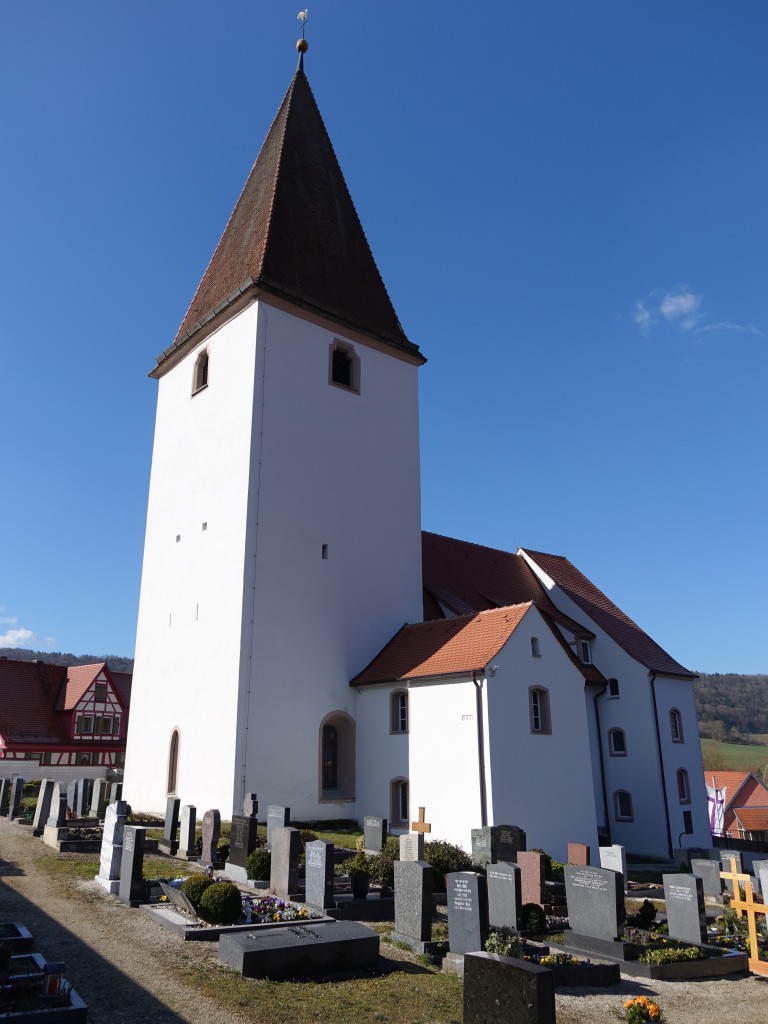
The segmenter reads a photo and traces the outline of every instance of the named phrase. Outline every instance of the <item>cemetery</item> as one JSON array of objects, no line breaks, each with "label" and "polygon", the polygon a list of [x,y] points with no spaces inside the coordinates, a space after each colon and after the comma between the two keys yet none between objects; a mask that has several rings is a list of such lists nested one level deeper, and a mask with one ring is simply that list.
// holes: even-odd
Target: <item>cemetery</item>
[{"label": "cemetery", "polygon": [[34,949],[34,938],[23,925],[13,922],[0,922],[0,1019],[22,1024],[30,1024],[61,1021],[65,1024],[83,1024],[87,1019],[87,1006],[63,975],[65,966],[62,962],[51,962]]}]

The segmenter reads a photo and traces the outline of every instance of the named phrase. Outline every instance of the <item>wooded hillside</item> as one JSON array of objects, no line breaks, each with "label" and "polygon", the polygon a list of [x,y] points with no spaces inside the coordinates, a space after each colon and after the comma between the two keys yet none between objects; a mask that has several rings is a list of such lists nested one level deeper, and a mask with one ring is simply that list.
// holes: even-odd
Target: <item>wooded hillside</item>
[{"label": "wooded hillside", "polygon": [[695,685],[695,694],[701,736],[728,742],[746,742],[749,734],[768,734],[768,675],[706,674],[701,674]]},{"label": "wooded hillside", "polygon": [[38,651],[16,648],[0,648],[0,657],[4,657],[10,660],[26,661],[39,660],[50,664],[63,665],[77,665],[90,664],[107,661],[112,670],[123,672],[133,672],[133,659],[108,654],[96,655],[89,654],[77,656],[70,653]]}]

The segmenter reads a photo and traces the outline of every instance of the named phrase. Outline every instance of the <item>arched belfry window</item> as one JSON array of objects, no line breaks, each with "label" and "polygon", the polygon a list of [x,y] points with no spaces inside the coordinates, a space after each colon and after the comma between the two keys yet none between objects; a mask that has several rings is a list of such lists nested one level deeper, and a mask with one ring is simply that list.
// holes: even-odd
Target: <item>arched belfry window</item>
[{"label": "arched belfry window", "polygon": [[358,393],[360,389],[360,359],[356,352],[354,347],[337,339],[330,346],[329,382],[336,386]]},{"label": "arched belfry window", "polygon": [[177,786],[179,745],[179,731],[175,728],[171,736],[169,751],[167,782],[167,795],[175,795]]},{"label": "arched belfry window", "polygon": [[321,800],[353,800],[355,795],[355,721],[344,711],[335,711],[325,717],[320,726],[319,745],[319,787]]},{"label": "arched belfry window", "polygon": [[193,394],[208,386],[209,364],[209,355],[207,349],[199,355],[195,364],[193,383]]},{"label": "arched belfry window", "polygon": [[678,709],[674,708],[669,711],[670,721],[670,728],[672,740],[674,742],[682,743],[684,740],[682,718],[681,712]]}]

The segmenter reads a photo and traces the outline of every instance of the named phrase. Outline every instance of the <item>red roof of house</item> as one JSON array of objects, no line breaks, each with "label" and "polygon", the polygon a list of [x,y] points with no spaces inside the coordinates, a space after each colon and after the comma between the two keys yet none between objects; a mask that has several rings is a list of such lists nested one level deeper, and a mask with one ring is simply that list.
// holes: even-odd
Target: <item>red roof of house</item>
[{"label": "red roof of house", "polygon": [[[765,797],[765,802],[768,806],[768,788],[753,772],[735,771],[704,771],[705,785],[712,786],[713,777],[715,782],[715,789],[726,789],[726,809],[733,810],[733,803],[738,797],[740,801],[749,800],[751,802],[756,799],[760,805],[763,801],[763,792]],[[743,788],[749,784],[746,790]]]},{"label": "red roof of house", "polygon": [[650,670],[667,675],[695,678],[696,674],[685,668],[668,654],[604,594],[565,557],[521,548],[553,581],[558,587],[633,658]]},{"label": "red roof of house", "polygon": [[50,743],[65,741],[67,737],[61,718],[54,710],[59,691],[65,683],[67,670],[66,666],[50,665],[41,662],[0,659],[0,736],[6,745],[31,742]]},{"label": "red roof of house", "polygon": [[107,667],[105,662],[84,665],[70,666],[66,669],[67,673],[65,684],[60,691],[56,706],[58,710],[72,710],[79,702],[87,690],[100,673]]},{"label": "red roof of house", "polygon": [[171,347],[158,358],[158,367],[202,326],[226,311],[230,302],[248,290],[259,288],[346,326],[359,330],[421,359],[418,347],[408,340],[400,324],[368,244],[301,62],[274,120],[227,225]]},{"label": "red roof of house", "polygon": [[461,674],[481,670],[497,655],[531,606],[529,602],[524,604],[444,619],[405,625],[359,675],[351,682],[354,686],[409,679]]},{"label": "red roof of house", "polygon": [[760,831],[768,831],[768,806],[764,807],[744,807],[734,808],[734,813],[738,821],[744,830],[749,832]]}]

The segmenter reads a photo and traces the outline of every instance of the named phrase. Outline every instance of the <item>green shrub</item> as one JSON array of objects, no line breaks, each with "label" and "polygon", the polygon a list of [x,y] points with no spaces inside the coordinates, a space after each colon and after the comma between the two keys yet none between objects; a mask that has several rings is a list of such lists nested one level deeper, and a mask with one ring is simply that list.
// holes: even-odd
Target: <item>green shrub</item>
[{"label": "green shrub", "polygon": [[270,878],[271,870],[271,853],[264,847],[258,847],[249,854],[246,864],[247,876],[250,879],[257,879],[262,880]]},{"label": "green shrub", "polygon": [[219,842],[217,845],[217,857],[220,862],[224,862],[228,860],[230,851],[230,844],[227,842]]},{"label": "green shrub", "polygon": [[369,856],[369,869],[371,881],[375,884],[392,887],[394,884],[394,861],[385,850],[380,853]]},{"label": "green shrub", "polygon": [[522,906],[522,924],[524,929],[536,933],[544,932],[546,929],[546,916],[539,904],[529,903]]},{"label": "green shrub", "polygon": [[626,924],[632,926],[645,930],[649,930],[656,918],[657,910],[654,904],[650,900],[645,899],[635,913],[627,917]]},{"label": "green shrub", "polygon": [[558,861],[553,859],[551,862],[551,881],[564,882],[564,863]]},{"label": "green shrub", "polygon": [[180,891],[188,898],[197,911],[199,909],[201,900],[205,890],[214,884],[213,879],[207,877],[203,875],[193,875],[184,880],[180,887]]},{"label": "green shrub", "polygon": [[228,882],[215,882],[204,891],[200,904],[199,914],[203,919],[212,924],[228,925],[237,922],[242,917],[242,897],[237,886]]},{"label": "green shrub", "polygon": [[358,852],[351,858],[344,862],[345,873],[351,877],[371,877],[370,861],[369,858],[362,852]]},{"label": "green shrub", "polygon": [[434,868],[434,891],[440,891],[445,888],[445,875],[452,872],[470,870],[472,866],[471,857],[460,847],[442,840],[437,840],[424,843],[424,859]]},{"label": "green shrub", "polygon": [[638,958],[639,962],[650,964],[660,964],[673,963],[703,959],[705,954],[697,947],[672,948],[650,949],[640,954]]},{"label": "green shrub", "polygon": [[502,927],[492,931],[487,938],[483,949],[487,952],[505,956],[518,958],[521,956],[522,948],[521,940],[517,934],[513,929],[506,927]]},{"label": "green shrub", "polygon": [[300,831],[300,837],[303,847],[309,842],[317,841],[318,836],[315,832],[310,829],[306,828],[302,828]]}]

